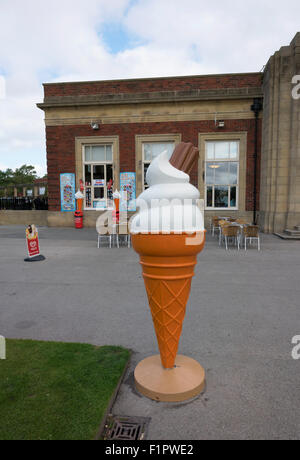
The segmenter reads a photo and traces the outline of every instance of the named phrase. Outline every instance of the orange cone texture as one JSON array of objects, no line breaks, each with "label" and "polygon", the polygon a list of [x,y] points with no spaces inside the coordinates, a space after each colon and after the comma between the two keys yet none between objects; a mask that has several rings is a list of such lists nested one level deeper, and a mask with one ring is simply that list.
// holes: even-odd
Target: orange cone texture
[{"label": "orange cone texture", "polygon": [[144,280],[159,347],[162,364],[167,370],[174,367],[188,299],[190,294],[191,282],[194,275],[194,269],[197,262],[197,254],[203,249],[205,241],[205,232],[201,232],[193,237],[193,244],[186,244],[191,235],[183,234],[179,235],[175,234],[140,234],[132,235],[132,241],[133,247],[140,256],[140,262],[142,266]]}]

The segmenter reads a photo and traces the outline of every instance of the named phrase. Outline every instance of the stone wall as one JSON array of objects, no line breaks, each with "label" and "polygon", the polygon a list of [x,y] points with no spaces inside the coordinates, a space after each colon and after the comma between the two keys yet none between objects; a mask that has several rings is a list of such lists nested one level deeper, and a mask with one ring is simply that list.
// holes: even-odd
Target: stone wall
[{"label": "stone wall", "polygon": [[[135,144],[137,135],[158,134],[180,134],[183,142],[191,142],[198,146],[198,133],[219,133],[221,139],[228,133],[247,133],[247,145],[246,160],[247,164],[246,183],[246,201],[243,205],[247,211],[251,211],[253,207],[254,156],[254,133],[255,124],[254,117],[250,119],[227,120],[225,129],[221,132],[216,129],[214,121],[210,120],[206,121],[165,122],[157,123],[126,123],[114,125],[110,124],[101,126],[101,131],[93,132],[89,125],[76,125],[46,126],[47,145],[48,179],[49,211],[60,211],[60,186],[59,181],[60,173],[76,173],[75,154],[75,139],[79,137],[90,137],[91,141],[93,136],[103,136],[118,135],[119,141],[120,171],[135,171],[136,148]],[[191,175],[191,182],[198,187],[199,171],[196,165]],[[259,190],[258,192],[258,207],[259,205]],[[260,159],[260,148],[258,163]]]},{"label": "stone wall", "polygon": [[141,92],[147,93],[152,92],[183,91],[200,90],[246,88],[255,88],[261,86],[261,73],[243,73],[241,74],[232,74],[210,75],[191,76],[175,77],[151,78],[120,80],[99,81],[89,82],[72,82],[52,84],[44,84],[45,102],[50,101],[49,98],[68,96],[81,96],[103,94],[108,94],[112,95],[119,94],[135,94]]},{"label": "stone wall", "polygon": [[[0,226],[17,225],[24,225],[24,227],[33,224],[42,227],[74,227],[74,213],[68,212],[34,211],[23,211],[1,210],[0,213]],[[84,212],[84,226],[90,228],[95,228],[97,219],[101,213],[96,211]]]},{"label": "stone wall", "polygon": [[39,211],[35,210],[29,211],[0,210],[0,225],[22,225],[27,226],[31,224],[35,224],[39,226],[48,226],[48,211]]},{"label": "stone wall", "polygon": [[292,76],[300,74],[300,34],[299,32],[289,46],[284,46],[271,57],[266,67],[263,81],[264,103],[263,136],[261,167],[261,188],[260,211],[261,225],[265,232],[281,232],[288,228],[293,229],[296,225],[300,225],[300,126],[299,122],[300,100],[292,99]]}]

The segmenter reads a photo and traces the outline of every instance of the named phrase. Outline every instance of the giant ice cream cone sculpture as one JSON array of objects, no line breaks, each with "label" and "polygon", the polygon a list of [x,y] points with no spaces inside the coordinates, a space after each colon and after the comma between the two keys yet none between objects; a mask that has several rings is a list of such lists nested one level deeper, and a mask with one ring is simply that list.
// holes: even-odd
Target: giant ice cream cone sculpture
[{"label": "giant ice cream cone sculpture", "polygon": [[204,245],[204,237],[200,239],[197,245],[187,246],[186,244],[187,234],[178,235],[174,234],[166,235],[161,234],[155,235],[133,235],[133,247],[140,255],[140,262],[142,266],[144,280],[157,338],[162,364],[166,369],[170,369],[174,367],[180,338],[188,300],[190,294],[191,282],[194,275],[194,271],[197,261],[197,253],[200,252]]},{"label": "giant ice cream cone sculpture", "polygon": [[[138,366],[135,373],[136,385],[141,392],[152,399],[168,401],[180,401],[194,396],[203,390],[205,375],[201,366],[189,358],[177,357],[177,353],[194,271],[197,261],[197,254],[204,248],[205,234],[202,215],[196,201],[199,197],[199,191],[190,184],[188,175],[170,164],[168,156],[165,151],[151,163],[147,175],[147,181],[150,187],[138,199],[139,212],[132,221],[131,228],[133,247],[140,257],[144,280],[160,352],[160,360],[156,357],[145,360]],[[191,168],[191,149],[189,144],[184,144],[180,147],[189,155],[183,157],[186,165]]]}]

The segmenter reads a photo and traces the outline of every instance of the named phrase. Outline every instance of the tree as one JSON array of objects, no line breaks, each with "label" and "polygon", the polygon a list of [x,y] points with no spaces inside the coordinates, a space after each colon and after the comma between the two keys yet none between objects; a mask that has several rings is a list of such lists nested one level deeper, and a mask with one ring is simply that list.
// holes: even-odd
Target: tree
[{"label": "tree", "polygon": [[8,168],[6,171],[0,171],[0,186],[10,185],[27,184],[32,184],[37,177],[37,174],[35,170],[34,166],[28,165],[24,165],[14,171]]},{"label": "tree", "polygon": [[28,165],[24,165],[19,168],[16,169],[13,176],[13,183],[16,184],[32,184],[37,177],[37,174],[35,170],[34,166]]},{"label": "tree", "polygon": [[13,170],[9,169],[5,170],[7,171],[1,171],[0,169],[0,186],[4,186],[7,185],[12,184],[13,180],[14,173]]}]

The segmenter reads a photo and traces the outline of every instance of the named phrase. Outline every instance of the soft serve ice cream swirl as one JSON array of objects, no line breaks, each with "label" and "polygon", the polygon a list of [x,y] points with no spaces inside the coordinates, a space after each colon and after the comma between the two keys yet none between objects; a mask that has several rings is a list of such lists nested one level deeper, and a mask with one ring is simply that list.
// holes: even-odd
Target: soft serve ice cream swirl
[{"label": "soft serve ice cream swirl", "polygon": [[135,234],[142,233],[192,233],[199,232],[204,230],[203,216],[197,203],[200,197],[200,193],[194,186],[189,183],[190,178],[187,174],[175,168],[170,164],[168,152],[166,150],[153,160],[147,171],[146,179],[149,186],[137,199],[137,206],[140,210],[133,218],[131,222],[131,233]]}]

